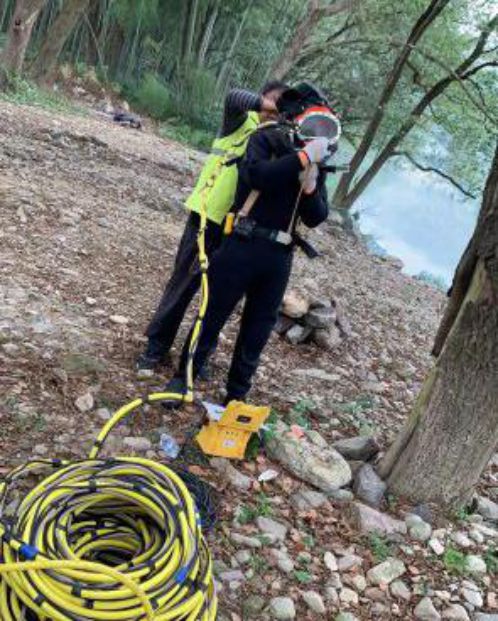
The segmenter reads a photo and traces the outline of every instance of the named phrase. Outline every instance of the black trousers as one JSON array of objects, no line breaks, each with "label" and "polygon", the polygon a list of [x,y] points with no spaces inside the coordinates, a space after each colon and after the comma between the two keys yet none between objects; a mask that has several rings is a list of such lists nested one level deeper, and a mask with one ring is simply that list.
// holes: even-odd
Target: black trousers
[{"label": "black trousers", "polygon": [[[251,387],[251,381],[259,363],[260,356],[274,327],[289,278],[292,264],[292,248],[259,238],[245,239],[234,234],[225,241],[218,252],[214,255],[209,271],[209,284],[210,296],[207,310],[194,361],[194,376],[196,376],[210,353],[216,346],[220,332],[238,303],[244,296],[246,298],[227,382],[227,392],[229,397],[235,399],[243,399]],[[178,376],[184,376],[188,359],[189,337],[183,349]]]},{"label": "black trousers", "polygon": [[[150,323],[145,333],[149,340],[146,354],[152,357],[162,357],[168,352],[172,345],[183,318],[189,305],[199,288],[200,284],[200,273],[198,260],[197,237],[199,229],[200,219],[198,214],[191,212],[188,218],[175,260],[173,272],[166,286],[160,302]],[[219,246],[223,237],[222,226],[208,220],[205,241],[208,258]]]}]

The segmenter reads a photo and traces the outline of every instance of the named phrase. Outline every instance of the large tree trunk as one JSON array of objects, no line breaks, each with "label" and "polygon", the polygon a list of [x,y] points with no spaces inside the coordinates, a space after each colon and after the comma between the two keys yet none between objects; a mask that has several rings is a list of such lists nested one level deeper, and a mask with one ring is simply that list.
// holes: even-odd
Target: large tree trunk
[{"label": "large tree trunk", "polygon": [[[26,52],[36,20],[46,0],[17,0],[13,16],[11,20],[4,49],[0,57],[0,63],[3,73],[20,73],[23,68]],[[0,86],[2,86],[3,81],[0,75]]]},{"label": "large tree trunk", "polygon": [[455,273],[449,304],[436,339],[435,352],[440,354],[435,366],[426,381],[407,424],[385,456],[379,470],[393,492],[420,501],[432,501],[457,508],[468,501],[477,482],[498,444],[498,146],[486,186],[481,210],[476,229]]},{"label": "large tree trunk", "polygon": [[65,43],[71,34],[78,21],[89,5],[89,0],[66,0],[61,8],[59,13],[48,30],[40,49],[32,70],[34,78],[48,83],[52,78],[54,70]]}]

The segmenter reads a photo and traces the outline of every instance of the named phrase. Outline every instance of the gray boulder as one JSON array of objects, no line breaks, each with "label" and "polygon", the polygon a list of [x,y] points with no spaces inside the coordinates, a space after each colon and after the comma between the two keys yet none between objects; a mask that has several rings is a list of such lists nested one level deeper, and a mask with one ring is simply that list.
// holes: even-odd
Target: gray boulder
[{"label": "gray boulder", "polygon": [[348,513],[349,521],[363,534],[376,533],[388,535],[394,535],[398,534],[405,535],[408,531],[405,523],[399,520],[393,518],[388,515],[359,502],[353,502],[348,508]]},{"label": "gray boulder", "polygon": [[349,484],[352,478],[351,470],[346,460],[336,451],[332,448],[321,448],[304,438],[298,439],[293,436],[285,424],[278,422],[275,435],[267,443],[267,453],[270,458],[278,462],[294,475],[304,481],[316,487],[325,493],[329,493]]},{"label": "gray boulder", "polygon": [[354,483],[353,490],[356,496],[362,501],[374,507],[379,507],[384,497],[387,487],[386,483],[382,480],[370,464],[364,464],[358,472]]},{"label": "gray boulder", "polygon": [[481,496],[477,498],[477,509],[478,513],[482,515],[485,519],[498,524],[498,503],[494,502],[490,499],[486,497]]},{"label": "gray boulder", "polygon": [[349,460],[354,460],[367,461],[373,457],[379,452],[380,448],[375,438],[368,436],[357,436],[349,438],[341,439],[333,444],[333,448],[339,452],[342,456]]}]

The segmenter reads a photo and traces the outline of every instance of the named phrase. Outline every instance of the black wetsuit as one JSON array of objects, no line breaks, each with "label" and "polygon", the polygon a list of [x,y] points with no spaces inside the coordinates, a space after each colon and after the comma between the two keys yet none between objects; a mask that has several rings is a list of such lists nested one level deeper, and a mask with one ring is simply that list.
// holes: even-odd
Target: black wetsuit
[{"label": "black wetsuit", "polygon": [[[243,399],[251,387],[252,377],[258,366],[260,355],[268,340],[274,326],[291,271],[293,245],[285,245],[257,235],[245,237],[236,230],[223,244],[213,257],[209,271],[210,298],[194,361],[194,376],[198,373],[210,351],[214,350],[221,330],[240,300],[245,296],[245,303],[227,383],[227,399]],[[299,176],[302,164],[287,134],[276,127],[258,130],[250,139],[245,157],[241,164],[236,199],[236,210],[241,208],[252,188],[261,192],[249,216],[262,231],[280,230],[287,231],[297,205],[298,218],[308,227],[315,227],[327,218],[328,212],[324,175],[319,176],[316,190],[311,195],[302,195],[297,204],[300,189]],[[188,358],[188,338],[183,350],[177,379],[184,377]]]}]

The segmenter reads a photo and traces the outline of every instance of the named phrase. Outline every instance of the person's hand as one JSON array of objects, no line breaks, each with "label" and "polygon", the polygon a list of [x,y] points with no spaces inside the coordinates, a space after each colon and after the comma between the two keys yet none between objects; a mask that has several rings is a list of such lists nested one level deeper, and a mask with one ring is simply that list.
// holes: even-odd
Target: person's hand
[{"label": "person's hand", "polygon": [[303,151],[307,156],[310,163],[320,163],[324,160],[330,155],[329,148],[329,140],[324,137],[319,137],[314,139],[307,143],[303,150]]},{"label": "person's hand", "polygon": [[261,106],[261,111],[264,112],[272,114],[277,114],[278,110],[275,101],[272,99],[264,96],[262,97]]},{"label": "person's hand", "polygon": [[317,164],[313,164],[309,166],[299,174],[299,180],[301,184],[304,194],[310,194],[315,192],[318,175],[318,168]]}]

